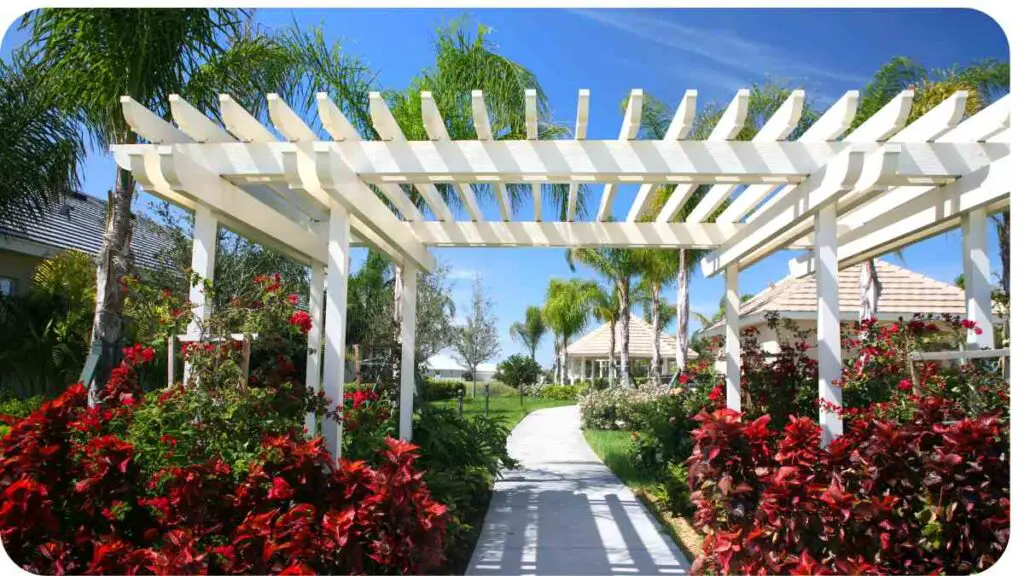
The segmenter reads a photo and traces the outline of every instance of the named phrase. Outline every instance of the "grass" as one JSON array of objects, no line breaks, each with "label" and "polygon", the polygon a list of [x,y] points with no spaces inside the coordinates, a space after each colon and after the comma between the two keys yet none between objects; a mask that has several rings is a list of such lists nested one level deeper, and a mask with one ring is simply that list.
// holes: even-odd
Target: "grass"
[{"label": "grass", "polygon": [[637,494],[638,499],[642,501],[665,528],[691,562],[702,553],[701,546],[704,539],[690,524],[686,518],[674,516],[665,503],[656,496],[656,479],[634,467],[629,457],[632,432],[620,430],[606,430],[584,429],[583,433],[586,440],[595,453],[612,471],[618,478]]},{"label": "grass", "polygon": [[[514,427],[530,412],[538,409],[576,404],[576,400],[558,400],[530,397],[524,397],[522,407],[518,396],[490,397],[488,413],[491,416],[500,416],[504,418],[510,429]],[[482,415],[484,411],[484,398],[481,392],[475,400],[467,395],[464,399],[463,410],[463,415]],[[454,399],[430,402],[434,405],[458,408],[458,401]]]}]

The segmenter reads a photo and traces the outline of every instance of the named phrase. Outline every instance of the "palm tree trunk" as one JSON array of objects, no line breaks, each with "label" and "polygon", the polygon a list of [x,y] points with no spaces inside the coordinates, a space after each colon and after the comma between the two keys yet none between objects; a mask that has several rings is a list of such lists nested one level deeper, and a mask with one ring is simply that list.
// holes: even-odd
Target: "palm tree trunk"
[{"label": "palm tree trunk", "polygon": [[685,372],[688,353],[689,294],[688,289],[688,271],[686,267],[686,249],[679,249],[679,270],[677,278],[677,324],[676,358],[677,368],[681,373]]},{"label": "palm tree trunk", "polygon": [[654,286],[652,289],[652,316],[654,331],[652,345],[652,359],[649,374],[652,380],[658,379],[661,374],[661,368],[662,360],[660,348],[661,334],[662,327],[661,312],[660,286]]},{"label": "palm tree trunk", "polygon": [[568,344],[568,336],[565,336],[561,347],[563,376],[562,383],[564,385],[569,383],[569,369],[567,352]]},{"label": "palm tree trunk", "polygon": [[621,385],[626,386],[630,385],[632,381],[629,370],[629,330],[630,314],[629,287],[627,281],[621,280],[617,282],[619,293],[619,297],[620,305],[619,314],[621,321],[621,336],[622,340],[620,354],[620,372],[619,376]]},{"label": "palm tree trunk", "polygon": [[101,362],[97,367],[93,381],[89,383],[88,402],[93,407],[98,401],[98,387],[104,383],[115,361],[110,355],[117,350],[122,330],[122,312],[124,296],[120,283],[128,271],[130,252],[131,226],[131,205],[134,193],[134,180],[130,171],[118,169],[116,186],[109,199],[110,216],[107,223],[99,256],[96,275],[96,297],[92,336],[92,341],[102,343],[104,351]]},{"label": "palm tree trunk", "polygon": [[556,365],[555,370],[555,379],[556,383],[560,385],[562,383],[561,360],[560,350],[560,346],[557,336],[554,340],[554,349]]},{"label": "palm tree trunk", "polygon": [[617,322],[616,318],[610,321],[610,342],[608,354],[608,381],[611,383],[613,368],[616,364],[615,353],[616,336]]}]

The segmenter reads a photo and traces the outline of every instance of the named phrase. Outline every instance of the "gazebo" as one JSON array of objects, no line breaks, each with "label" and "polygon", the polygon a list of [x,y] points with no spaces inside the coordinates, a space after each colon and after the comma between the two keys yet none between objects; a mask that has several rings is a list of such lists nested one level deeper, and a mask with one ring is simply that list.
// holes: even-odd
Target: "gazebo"
[{"label": "gazebo", "polygon": [[[566,348],[565,354],[570,382],[585,380],[591,381],[600,378],[610,378],[615,372],[622,350],[622,341],[619,333],[613,335],[611,323],[605,322],[593,330],[577,339]],[[649,366],[654,356],[653,340],[654,326],[641,317],[633,316],[629,322],[630,343],[629,348],[631,372],[635,372],[644,365]],[[659,347],[662,366],[661,373],[672,373],[676,368],[676,337],[661,333]],[[613,339],[615,343],[613,356],[614,362],[609,362],[609,350]],[[688,353],[688,358],[697,357],[691,349]],[[617,333],[621,326],[616,326]]]},{"label": "gazebo", "polygon": [[[992,348],[992,320],[986,216],[1008,206],[1012,164],[1009,141],[1009,96],[963,120],[968,92],[958,92],[908,124],[913,92],[904,91],[852,132],[859,93],[847,92],[795,141],[787,139],[801,116],[805,93],[795,90],[750,141],[733,141],[745,122],[750,91],[739,90],[706,141],[687,140],[698,108],[696,91],[685,92],[663,141],[636,140],[644,94],[631,91],[618,139],[587,140],[590,91],[580,90],[573,139],[538,140],[536,92],[524,93],[527,140],[495,140],[484,93],[473,91],[471,108],[478,140],[452,141],[430,92],[421,94],[422,119],[429,140],[407,141],[380,93],[368,94],[372,123],[379,140],[365,141],[326,93],[318,94],[319,127],[274,94],[268,95],[269,128],[229,96],[220,97],[219,122],[175,95],[170,97],[171,119],[164,119],[129,97],[122,97],[123,114],[141,142],[112,147],[117,164],[131,171],[145,190],[195,213],[192,269],[203,277],[213,278],[217,226],[222,225],[291,256],[311,267],[310,304],[314,328],[309,332],[308,385],[340,403],[342,390],[349,252],[352,245],[369,245],[387,254],[401,267],[401,360],[400,436],[411,437],[417,271],[434,267],[431,247],[646,247],[711,249],[700,265],[705,276],[725,275],[726,301],[727,406],[740,410],[739,296],[736,283],[741,270],[781,248],[810,251],[798,264],[816,275],[820,398],[842,406],[842,391],[832,384],[841,375],[838,270],[954,227],[963,227],[967,315],[984,329],[969,342],[972,348]],[[569,210],[565,221],[541,222],[542,188],[555,184],[568,184]],[[595,221],[577,222],[573,211],[580,184],[600,185],[601,195]],[[533,211],[527,221],[514,220],[505,187],[510,182],[533,187]],[[611,205],[622,184],[640,185],[625,220],[610,222]],[[437,184],[454,186],[471,219],[457,222],[436,189]],[[485,221],[473,186],[491,186],[500,210],[500,221]],[[659,184],[673,186],[671,197],[652,222],[639,221]],[[316,431],[310,418],[309,431],[323,434],[333,453],[340,454],[341,428],[332,420]],[[821,411],[825,442],[842,433],[842,420],[833,412]],[[675,218],[700,184],[714,186],[681,223]],[[406,192],[412,186],[425,199],[430,215],[417,209]],[[199,316],[206,314],[205,294],[195,288],[190,295]],[[709,222],[719,205],[731,197],[729,208]]]}]

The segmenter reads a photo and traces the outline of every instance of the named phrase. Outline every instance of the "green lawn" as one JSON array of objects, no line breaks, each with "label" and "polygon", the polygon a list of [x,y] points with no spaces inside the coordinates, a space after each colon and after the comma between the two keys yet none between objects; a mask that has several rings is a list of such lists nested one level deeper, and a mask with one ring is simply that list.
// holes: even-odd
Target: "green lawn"
[{"label": "green lawn", "polygon": [[635,469],[630,461],[629,448],[632,441],[630,436],[632,432],[620,430],[608,430],[584,429],[583,433],[588,443],[600,459],[626,484],[632,488],[648,488],[655,482],[649,476]]},{"label": "green lawn", "polygon": [[[538,409],[576,404],[575,400],[555,400],[531,397],[524,397],[522,407],[518,396],[499,396],[490,398],[488,414],[492,416],[501,416],[505,418],[510,430],[530,412]],[[481,393],[477,398],[473,399],[468,396],[464,398],[463,412],[466,416],[484,414],[484,399]],[[457,399],[436,401],[430,403],[439,406],[447,406],[457,409],[458,405]]]}]

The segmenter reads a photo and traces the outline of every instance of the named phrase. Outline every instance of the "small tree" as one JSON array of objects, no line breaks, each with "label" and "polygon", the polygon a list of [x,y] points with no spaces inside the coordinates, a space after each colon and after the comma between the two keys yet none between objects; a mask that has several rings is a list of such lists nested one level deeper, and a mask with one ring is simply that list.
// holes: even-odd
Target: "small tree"
[{"label": "small tree", "polygon": [[524,355],[517,354],[511,356],[499,364],[494,378],[509,386],[520,389],[524,386],[536,383],[540,378],[543,371],[540,365],[532,359]]},{"label": "small tree", "polygon": [[500,351],[500,347],[497,332],[497,319],[493,312],[493,303],[485,293],[481,278],[478,273],[474,278],[472,304],[465,323],[457,329],[457,336],[454,343],[455,352],[472,374],[472,389],[471,396],[475,399],[477,369],[480,364],[496,356]]}]

